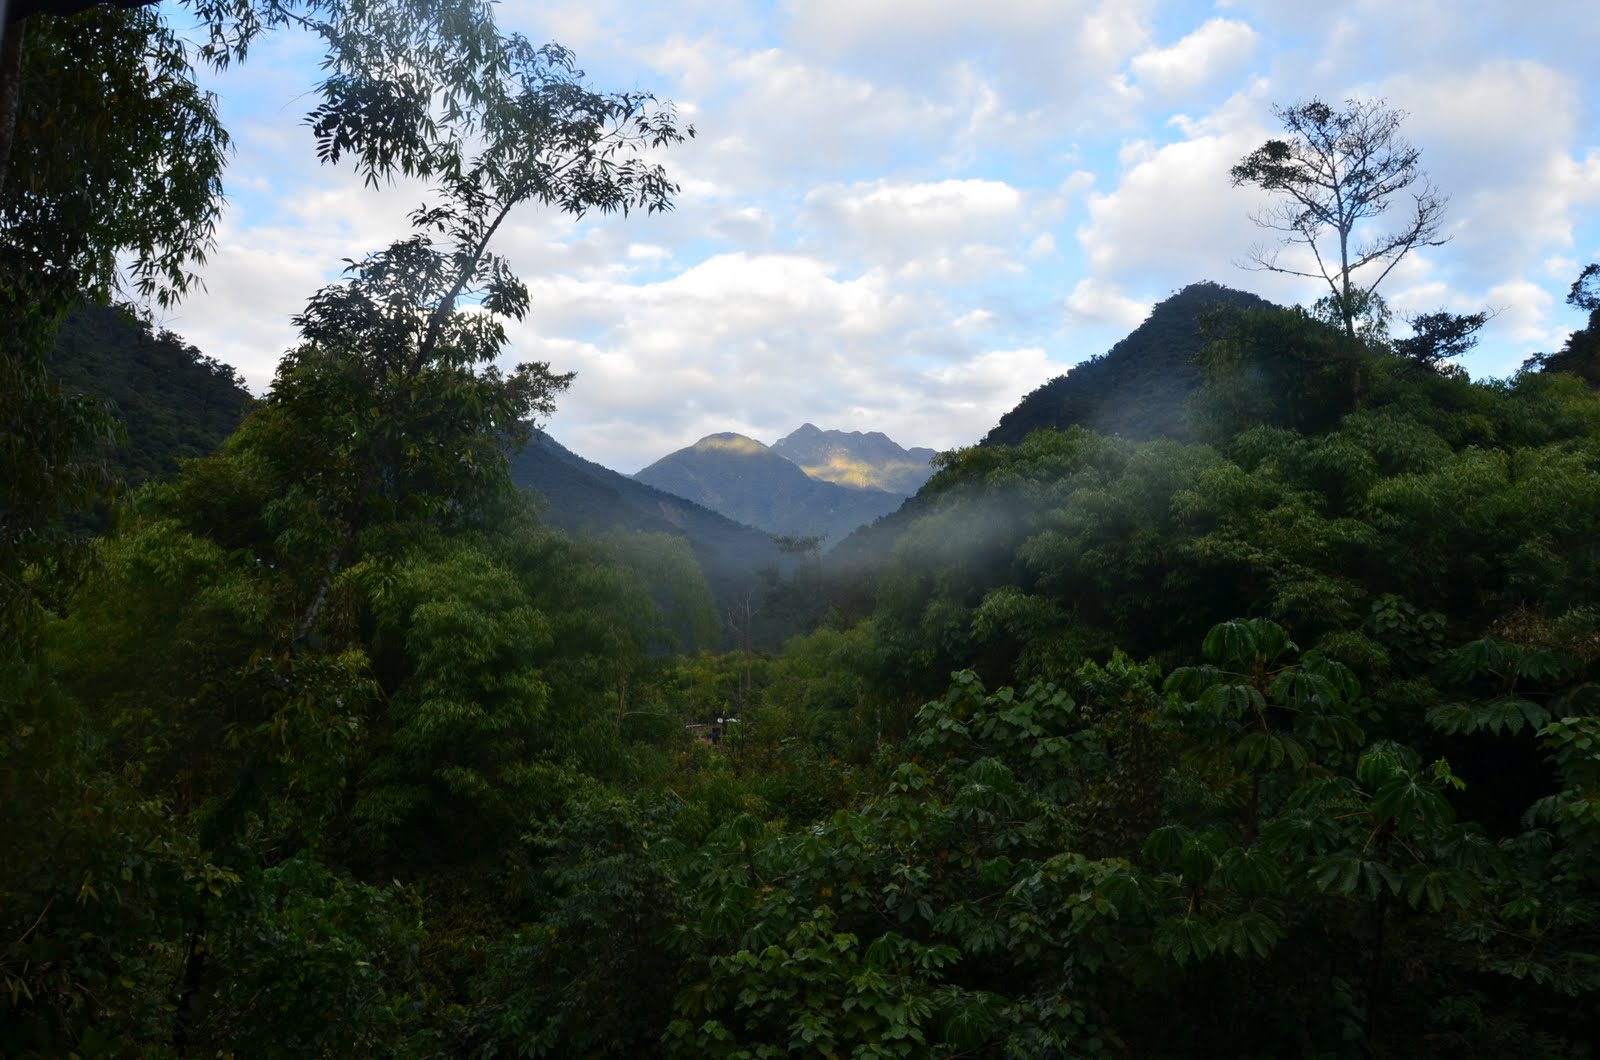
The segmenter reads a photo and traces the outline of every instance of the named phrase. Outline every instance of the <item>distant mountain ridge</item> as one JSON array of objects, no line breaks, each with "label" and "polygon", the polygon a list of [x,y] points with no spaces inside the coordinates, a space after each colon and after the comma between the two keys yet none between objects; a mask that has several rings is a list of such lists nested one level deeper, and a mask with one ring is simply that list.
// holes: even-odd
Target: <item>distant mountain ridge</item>
[{"label": "distant mountain ridge", "polygon": [[904,495],[913,494],[933,474],[930,462],[936,454],[935,450],[922,447],[904,448],[881,432],[822,430],[808,422],[771,446],[772,451],[792,461],[813,478],[855,488],[873,488]]},{"label": "distant mountain ridge", "polygon": [[873,488],[855,488],[811,477],[799,465],[760,442],[736,433],[726,432],[708,436],[649,465],[634,475],[634,479],[724,514],[730,518],[775,534],[838,540],[857,527],[899,507],[903,495]]}]

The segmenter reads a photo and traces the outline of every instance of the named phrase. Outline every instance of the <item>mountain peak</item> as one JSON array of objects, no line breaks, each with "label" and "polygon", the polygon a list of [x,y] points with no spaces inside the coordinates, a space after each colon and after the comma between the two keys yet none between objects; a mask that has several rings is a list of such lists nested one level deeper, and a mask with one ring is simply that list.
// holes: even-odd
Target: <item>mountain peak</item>
[{"label": "mountain peak", "polygon": [[929,462],[935,453],[929,449],[905,449],[881,432],[821,430],[807,423],[771,446],[773,452],[792,461],[813,478],[859,489],[881,489],[905,495],[913,494],[931,474]]},{"label": "mountain peak", "polygon": [[1198,324],[1209,307],[1222,303],[1246,309],[1274,308],[1272,304],[1252,294],[1205,281],[1186,286],[1155,305],[1143,323],[1104,354],[1087,359],[1022,398],[983,439],[981,445],[1017,444],[1032,430],[1080,425],[1100,433],[1141,440],[1158,436],[1186,438],[1185,399],[1200,383],[1200,372],[1194,360],[1204,344]]},{"label": "mountain peak", "polygon": [[853,489],[813,477],[789,459],[757,441],[736,433],[727,432],[708,436],[653,463],[636,474],[635,480],[690,500],[770,533],[835,539],[899,506],[902,495],[874,489]]},{"label": "mountain peak", "polygon": [[746,454],[754,454],[769,451],[768,447],[756,440],[734,432],[720,432],[703,437],[689,448],[698,451],[721,451]]}]

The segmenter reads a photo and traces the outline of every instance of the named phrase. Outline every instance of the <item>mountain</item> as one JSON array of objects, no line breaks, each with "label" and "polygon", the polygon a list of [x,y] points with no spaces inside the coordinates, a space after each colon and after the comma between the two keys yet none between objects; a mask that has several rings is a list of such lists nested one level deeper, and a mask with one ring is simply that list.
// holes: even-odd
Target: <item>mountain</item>
[{"label": "mountain", "polygon": [[880,432],[822,430],[808,422],[772,445],[771,450],[795,463],[812,478],[856,488],[873,488],[904,495],[913,494],[932,474],[930,462],[936,454],[934,450],[920,447],[907,450]]},{"label": "mountain", "polygon": [[751,592],[764,583],[759,573],[765,570],[788,571],[794,560],[782,554],[768,533],[736,522],[719,513],[579,457],[542,432],[536,431],[527,446],[509,462],[513,483],[540,493],[549,503],[544,516],[549,523],[572,534],[616,530],[669,534],[686,539],[724,616],[745,602]]},{"label": "mountain", "polygon": [[[979,444],[985,446],[1017,444],[1033,430],[1081,425],[1095,431],[1141,440],[1159,436],[1185,438],[1188,433],[1184,418],[1185,401],[1201,382],[1194,358],[1207,342],[1201,323],[1208,307],[1221,304],[1248,309],[1278,308],[1255,295],[1208,282],[1191,284],[1153,307],[1144,323],[1102,355],[1089,359],[1025,396]],[[855,530],[831,549],[827,560],[840,595],[870,598],[872,572],[882,568],[899,538],[915,520],[938,503],[924,491],[909,498],[901,508]],[[871,607],[858,598],[853,605]]]},{"label": "mountain", "polygon": [[125,429],[127,445],[107,451],[105,458],[115,474],[132,486],[176,470],[178,459],[209,454],[237,428],[251,397],[233,368],[206,356],[171,331],[154,331],[149,324],[110,307],[84,303],[69,313],[59,328],[49,364],[63,383],[88,395],[111,400]]},{"label": "mountain", "polygon": [[799,466],[756,440],[730,432],[708,436],[653,463],[636,474],[634,479],[698,503],[737,520],[775,534],[835,541],[859,526],[899,507],[903,496],[876,489],[856,489],[809,477]]},{"label": "mountain", "polygon": [[1029,432],[1044,427],[1060,429],[1077,424],[1100,433],[1142,440],[1158,436],[1185,438],[1184,401],[1199,386],[1200,373],[1193,359],[1208,341],[1200,324],[1207,308],[1221,304],[1247,309],[1278,308],[1255,295],[1208,282],[1193,283],[1155,306],[1142,324],[1103,355],[1091,358],[1025,396],[979,444],[985,445],[1018,444]]}]

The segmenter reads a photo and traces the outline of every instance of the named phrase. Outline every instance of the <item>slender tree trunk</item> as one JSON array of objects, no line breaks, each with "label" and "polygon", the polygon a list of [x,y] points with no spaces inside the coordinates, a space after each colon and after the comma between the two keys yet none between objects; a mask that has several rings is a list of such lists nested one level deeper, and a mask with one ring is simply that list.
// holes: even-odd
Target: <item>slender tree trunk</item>
[{"label": "slender tree trunk", "polygon": [[[1349,231],[1340,230],[1341,273],[1341,312],[1347,336],[1352,344],[1352,356],[1359,358],[1359,353],[1355,350],[1356,334],[1354,323],[1354,310],[1348,253]],[[1362,383],[1360,362],[1358,358],[1352,365],[1351,393],[1352,411],[1359,411],[1362,401]]]},{"label": "slender tree trunk", "polygon": [[205,923],[205,910],[203,905],[196,915],[185,957],[181,984],[178,991],[171,1044],[174,1052],[179,1058],[189,1055],[191,1033],[202,1008],[202,991],[206,973],[207,957],[204,943]]},{"label": "slender tree trunk", "polygon": [[1386,960],[1386,934],[1388,893],[1380,887],[1376,900],[1374,937],[1366,987],[1365,1018],[1367,1042],[1374,1054],[1378,1056],[1379,1010]]},{"label": "slender tree trunk", "polygon": [[[25,24],[19,23],[7,26],[0,23],[0,33],[4,34],[0,47],[0,192],[4,189],[9,172],[9,161],[14,141],[20,106],[21,61]],[[8,15],[10,5],[5,4]]]},{"label": "slender tree trunk", "polygon": [[340,539],[330,552],[317,587],[310,602],[296,626],[295,642],[304,641],[311,631],[325,603],[333,581],[342,568],[347,554],[360,530],[368,497],[378,477],[378,469],[375,464],[369,468],[345,522],[345,527]]},{"label": "slender tree trunk", "polygon": [[324,605],[333,580],[341,568],[344,557],[356,534],[356,528],[352,523],[346,529],[339,543],[332,549],[324,567],[324,571],[312,598],[297,625],[294,640],[299,643],[309,635]]}]

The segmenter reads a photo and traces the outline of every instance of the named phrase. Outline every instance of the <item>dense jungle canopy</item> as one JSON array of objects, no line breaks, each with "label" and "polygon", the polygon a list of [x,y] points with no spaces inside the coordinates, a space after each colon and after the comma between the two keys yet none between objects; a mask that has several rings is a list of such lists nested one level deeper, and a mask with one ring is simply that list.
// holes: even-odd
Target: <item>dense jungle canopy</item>
[{"label": "dense jungle canopy", "polygon": [[[212,237],[224,133],[154,9],[100,7],[8,25],[16,116],[0,193],[0,290],[11,327],[0,339],[0,837],[0,1052],[16,1057],[591,1056],[1576,1056],[1594,1052],[1600,968],[1600,308],[1591,265],[1572,287],[1578,325],[1567,343],[1505,380],[1471,380],[1447,359],[1354,322],[1352,301],[1305,311],[1191,288],[1187,326],[1159,330],[1025,399],[984,444],[947,453],[908,507],[856,541],[848,563],[810,548],[720,612],[690,544],[666,532],[569,533],[510,481],[507,459],[569,382],[547,364],[495,367],[528,294],[492,243],[514,210],[666,210],[678,191],[655,154],[693,134],[666,104],[589,88],[566,51],[497,32],[486,6],[453,5],[418,25],[393,6],[316,3],[203,5],[218,61],[240,61],[254,35],[305,22],[329,44],[331,66],[311,119],[327,162],[436,182],[411,231],[310,297],[270,391],[247,403],[229,369],[109,310],[119,255],[147,296],[180,296]],[[52,121],[95,106],[78,77],[91,61],[142,105],[127,122]],[[790,636],[765,650],[749,634],[758,610]],[[385,58],[423,42],[406,79]],[[113,347],[120,369],[83,368]]]}]

